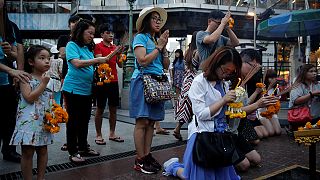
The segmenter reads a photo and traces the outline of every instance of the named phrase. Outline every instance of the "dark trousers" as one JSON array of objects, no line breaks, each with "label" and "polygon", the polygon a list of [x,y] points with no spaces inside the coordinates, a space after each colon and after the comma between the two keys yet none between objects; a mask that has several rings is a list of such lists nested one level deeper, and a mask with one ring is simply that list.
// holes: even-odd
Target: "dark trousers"
[{"label": "dark trousers", "polygon": [[88,124],[90,119],[91,113],[91,96],[87,96],[74,94],[63,91],[65,98],[67,106],[67,111],[69,115],[69,119],[67,125],[67,146],[69,154],[72,155],[78,152],[79,149],[79,151],[83,151],[87,150],[87,146]]},{"label": "dark trousers", "polygon": [[0,146],[2,140],[2,149],[1,151],[3,155],[9,154],[11,152],[16,152],[16,147],[14,146],[9,146],[10,141],[15,128],[16,120],[17,104],[18,106],[17,94],[13,86],[11,85],[4,85],[0,86],[0,120],[1,124],[0,129]]}]

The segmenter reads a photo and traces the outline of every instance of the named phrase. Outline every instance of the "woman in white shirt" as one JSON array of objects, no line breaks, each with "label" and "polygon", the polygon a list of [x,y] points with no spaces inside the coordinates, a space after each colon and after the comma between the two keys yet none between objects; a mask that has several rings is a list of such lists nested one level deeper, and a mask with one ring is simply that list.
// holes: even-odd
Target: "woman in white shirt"
[{"label": "woman in white shirt", "polygon": [[[236,97],[234,89],[229,91],[229,85],[223,80],[231,76],[240,77],[242,63],[240,55],[234,48],[228,47],[221,47],[205,61],[201,65],[204,73],[199,74],[194,80],[191,86],[188,94],[192,104],[192,109],[195,115],[192,121],[188,127],[188,141],[186,150],[184,155],[183,164],[178,163],[178,158],[173,158],[164,163],[164,168],[165,170],[164,175],[171,175],[176,176],[182,179],[241,179],[236,173],[233,166],[222,167],[215,169],[207,169],[200,167],[193,162],[192,154],[193,148],[197,134],[196,132],[218,132],[223,133],[227,128],[227,124],[225,116],[226,104],[234,101]],[[196,116],[198,124],[197,128],[195,124],[195,116]]]}]

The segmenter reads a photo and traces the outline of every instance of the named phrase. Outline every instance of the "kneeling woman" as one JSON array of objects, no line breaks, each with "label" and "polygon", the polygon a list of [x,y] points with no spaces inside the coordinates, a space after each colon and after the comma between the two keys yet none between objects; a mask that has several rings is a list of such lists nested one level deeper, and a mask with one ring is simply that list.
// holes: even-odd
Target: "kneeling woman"
[{"label": "kneeling woman", "polygon": [[233,166],[230,166],[213,169],[206,169],[201,167],[194,163],[192,155],[193,148],[197,134],[197,132],[217,132],[224,133],[227,127],[227,124],[225,114],[227,103],[235,101],[236,95],[234,90],[229,90],[229,86],[224,80],[231,76],[236,77],[240,77],[241,67],[242,63],[240,55],[234,48],[228,47],[221,47],[204,62],[202,64],[203,73],[197,76],[194,80],[189,91],[189,97],[192,103],[192,108],[198,123],[198,128],[195,124],[195,116],[188,127],[188,141],[186,150],[184,155],[183,164],[178,163],[178,158],[173,158],[164,163],[164,168],[165,170],[164,175],[172,175],[177,176],[182,179],[241,179],[236,173]]}]

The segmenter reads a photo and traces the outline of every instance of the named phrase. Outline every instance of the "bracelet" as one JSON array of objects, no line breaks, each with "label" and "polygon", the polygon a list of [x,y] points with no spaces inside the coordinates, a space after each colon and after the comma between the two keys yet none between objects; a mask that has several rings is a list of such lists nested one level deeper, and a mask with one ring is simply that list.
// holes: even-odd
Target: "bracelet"
[{"label": "bracelet", "polygon": [[314,96],[311,91],[309,93],[311,98],[311,100]]}]

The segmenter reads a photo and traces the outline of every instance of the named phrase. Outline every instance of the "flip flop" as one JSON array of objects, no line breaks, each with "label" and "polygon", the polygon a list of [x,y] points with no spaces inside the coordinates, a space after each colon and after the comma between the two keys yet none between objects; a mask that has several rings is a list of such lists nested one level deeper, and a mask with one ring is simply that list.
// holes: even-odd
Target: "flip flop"
[{"label": "flip flop", "polygon": [[117,142],[124,142],[124,139],[121,139],[121,137],[112,137],[114,138],[109,137],[109,140]]},{"label": "flip flop", "polygon": [[173,136],[180,141],[184,140],[183,139],[180,133],[179,134],[175,132],[173,132]]},{"label": "flip flop", "polygon": [[170,133],[170,132],[164,129],[163,130],[157,131],[156,134],[165,135],[169,135]]},{"label": "flip flop", "polygon": [[106,143],[104,139],[95,139],[95,143],[98,145],[106,145]]},{"label": "flip flop", "polygon": [[68,149],[67,148],[67,144],[66,143],[64,144],[63,145],[61,148],[62,151],[67,151]]}]

